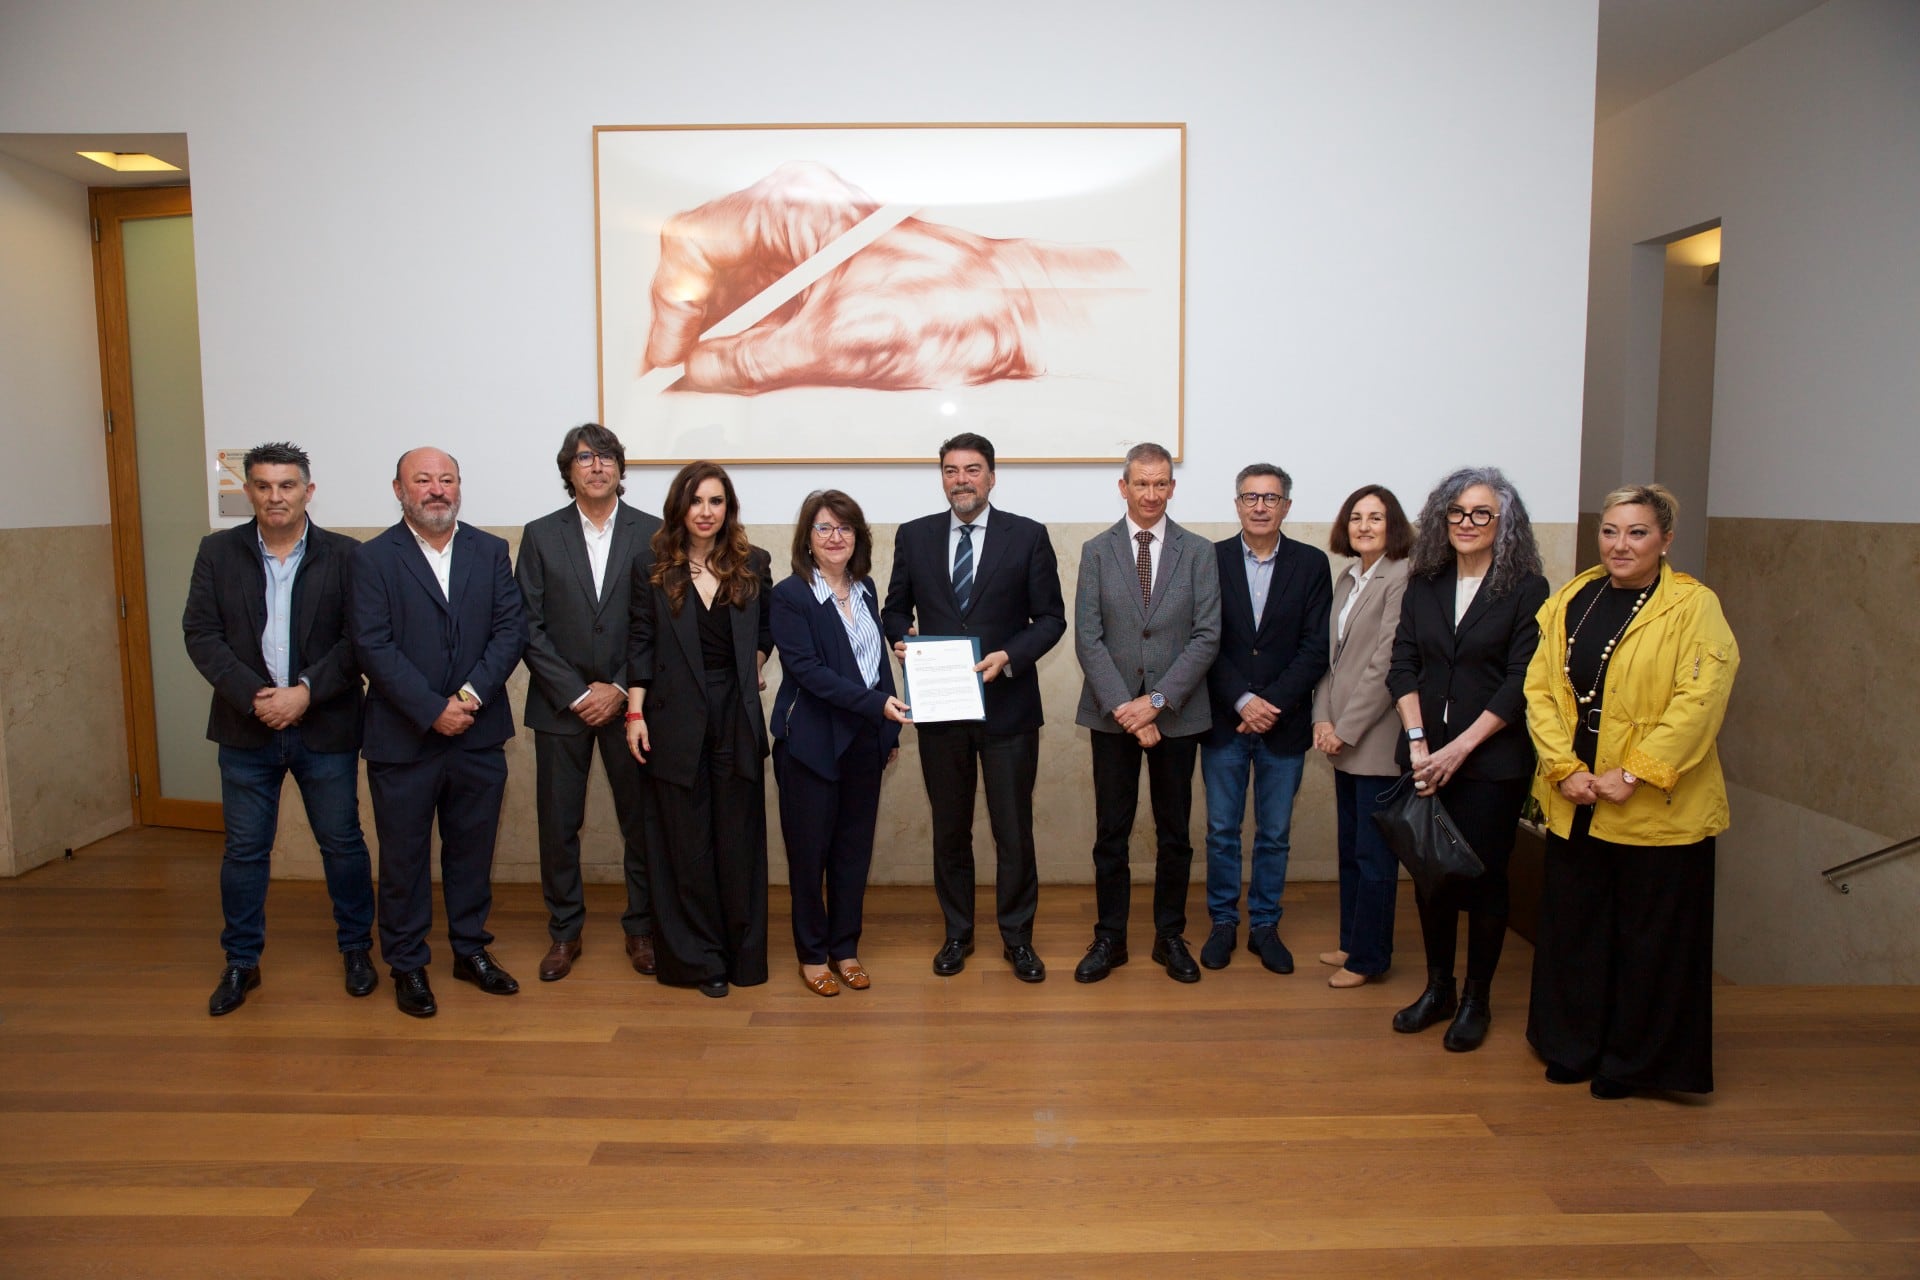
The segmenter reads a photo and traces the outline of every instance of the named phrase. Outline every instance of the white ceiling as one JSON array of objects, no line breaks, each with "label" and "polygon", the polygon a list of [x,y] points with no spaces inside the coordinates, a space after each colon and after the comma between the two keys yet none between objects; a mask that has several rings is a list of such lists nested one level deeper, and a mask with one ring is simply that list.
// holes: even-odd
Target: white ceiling
[{"label": "white ceiling", "polygon": [[1596,92],[1596,121],[1602,121],[1660,91],[1819,6],[1825,0],[1600,0]]},{"label": "white ceiling", "polygon": [[[186,134],[36,134],[0,134],[0,154],[7,154],[91,187],[146,187],[183,185],[188,181],[188,151]],[[178,167],[180,172],[118,172],[77,155],[80,150],[148,153]]]}]

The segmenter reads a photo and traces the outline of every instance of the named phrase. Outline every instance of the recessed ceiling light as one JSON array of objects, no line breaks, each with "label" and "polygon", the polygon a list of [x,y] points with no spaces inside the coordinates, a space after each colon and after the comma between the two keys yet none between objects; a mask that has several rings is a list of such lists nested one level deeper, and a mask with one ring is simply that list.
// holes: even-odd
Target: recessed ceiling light
[{"label": "recessed ceiling light", "polygon": [[179,171],[178,167],[149,154],[134,152],[79,151],[79,155],[105,167],[120,172],[148,172]]}]

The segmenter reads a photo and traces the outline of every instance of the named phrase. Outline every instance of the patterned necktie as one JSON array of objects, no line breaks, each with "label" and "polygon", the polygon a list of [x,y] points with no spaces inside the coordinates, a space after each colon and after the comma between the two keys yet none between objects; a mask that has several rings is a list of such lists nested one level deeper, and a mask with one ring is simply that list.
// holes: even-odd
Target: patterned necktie
[{"label": "patterned necktie", "polygon": [[960,528],[960,543],[955,555],[952,572],[952,584],[958,608],[963,612],[967,609],[974,576],[974,556],[971,538],[973,528],[971,524],[963,523]]},{"label": "patterned necktie", "polygon": [[1138,547],[1136,566],[1144,608],[1150,605],[1152,586],[1152,565],[1150,549],[1153,536],[1149,531],[1142,531],[1134,534]]}]

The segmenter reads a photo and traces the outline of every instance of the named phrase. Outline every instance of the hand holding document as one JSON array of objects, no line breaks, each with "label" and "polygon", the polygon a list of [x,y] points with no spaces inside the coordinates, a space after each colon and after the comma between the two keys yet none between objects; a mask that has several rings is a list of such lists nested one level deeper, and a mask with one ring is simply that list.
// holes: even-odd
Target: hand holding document
[{"label": "hand holding document", "polygon": [[912,722],[931,723],[984,719],[983,683],[975,668],[980,660],[979,641],[973,637],[908,637],[905,641],[904,672],[905,700],[911,708]]}]

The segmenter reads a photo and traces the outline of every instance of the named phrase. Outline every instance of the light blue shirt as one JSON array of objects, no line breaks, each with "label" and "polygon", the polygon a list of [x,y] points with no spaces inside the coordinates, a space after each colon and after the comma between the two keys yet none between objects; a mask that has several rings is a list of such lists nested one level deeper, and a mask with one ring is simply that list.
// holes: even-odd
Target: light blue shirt
[{"label": "light blue shirt", "polygon": [[948,568],[950,573],[957,558],[961,540],[960,528],[970,523],[972,529],[971,540],[975,572],[977,576],[987,532],[988,523],[992,508],[990,504],[983,506],[971,522],[964,521],[950,510]]},{"label": "light blue shirt", "polygon": [[811,586],[817,601],[824,603],[833,602],[834,611],[839,616],[867,688],[877,688],[884,641],[871,611],[866,605],[867,589],[864,582],[851,583],[849,598],[850,612],[841,610],[830,586],[816,568]]},{"label": "light blue shirt", "polygon": [[266,622],[261,638],[262,653],[272,683],[278,687],[290,687],[295,673],[290,672],[292,604],[293,586],[306,546],[307,528],[304,524],[302,534],[283,562],[267,549],[263,538],[256,528],[256,538],[261,554],[267,582],[266,599]]}]

